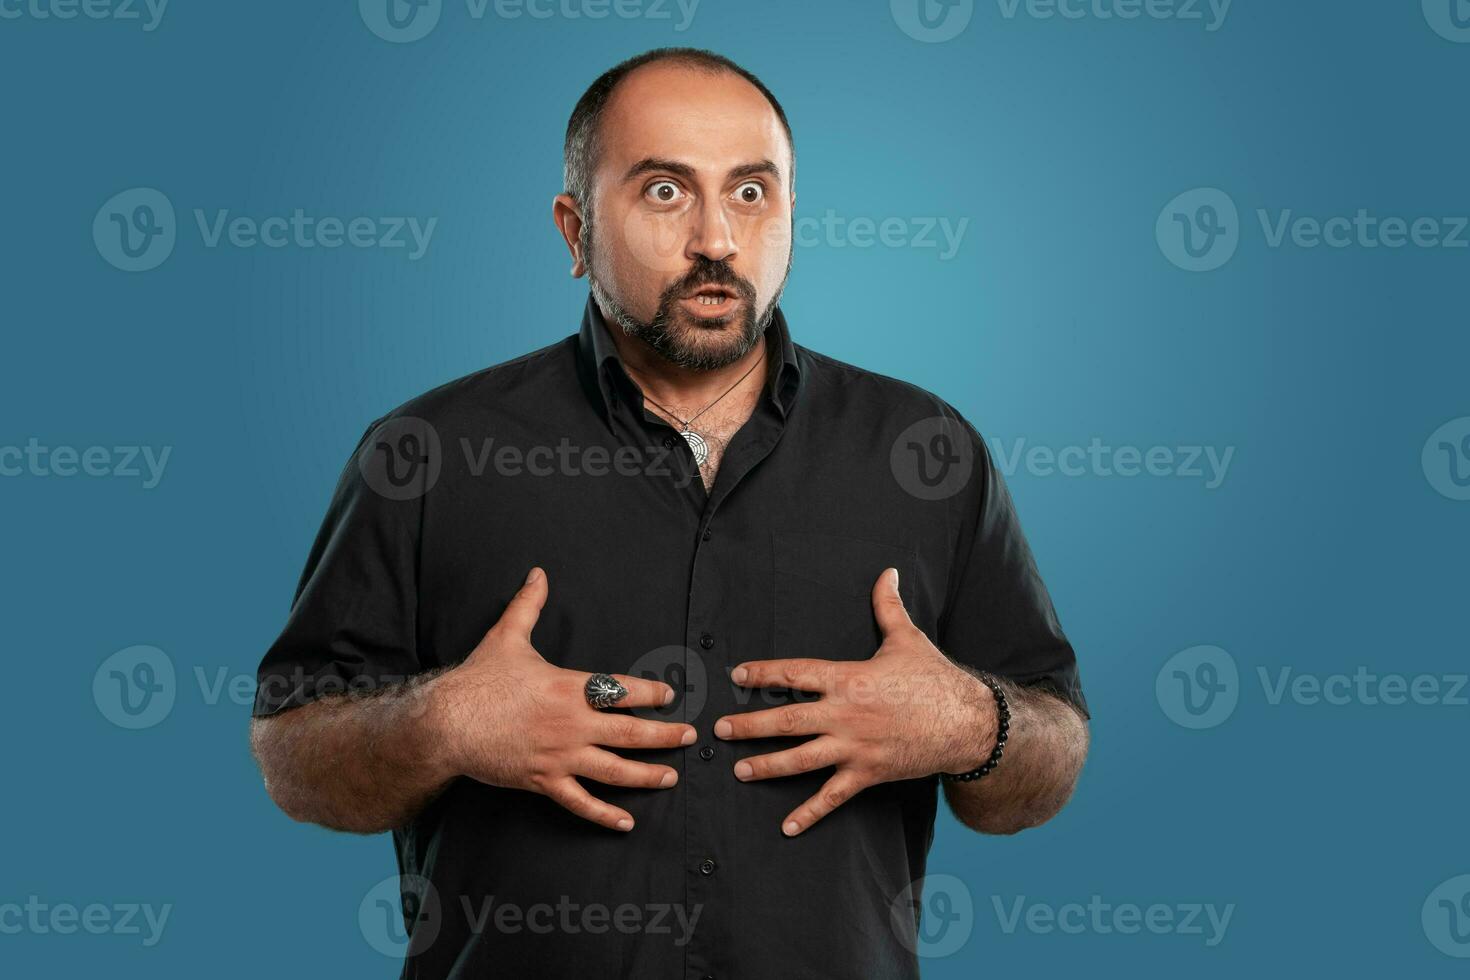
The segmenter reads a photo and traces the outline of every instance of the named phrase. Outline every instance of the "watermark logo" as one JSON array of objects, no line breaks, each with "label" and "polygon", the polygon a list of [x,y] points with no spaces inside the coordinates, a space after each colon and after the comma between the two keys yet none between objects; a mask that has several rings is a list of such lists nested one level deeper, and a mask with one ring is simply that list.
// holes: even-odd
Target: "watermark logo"
[{"label": "watermark logo", "polygon": [[1156,698],[1165,715],[1180,726],[1191,729],[1207,729],[1223,724],[1233,713],[1239,700],[1240,688],[1238,669],[1234,659],[1227,651],[1215,646],[1201,645],[1182,650],[1169,658],[1160,669],[1156,678]]},{"label": "watermark logo", "polygon": [[1431,434],[1422,449],[1421,462],[1426,478],[1435,491],[1447,498],[1461,501],[1470,500],[1470,415],[1446,422]]},{"label": "watermark logo", "polygon": [[890,7],[893,18],[898,27],[911,38],[924,43],[938,43],[954,39],[967,28],[974,14],[974,0],[890,0]]},{"label": "watermark logo", "polygon": [[177,234],[177,225],[173,205],[163,193],[153,188],[140,187],[122,191],[111,198],[98,210],[93,223],[93,239],[99,253],[108,263],[123,271],[136,272],[148,271],[162,264],[174,250]]},{"label": "watermark logo", "polygon": [[371,947],[385,956],[401,959],[417,955],[429,948],[438,936],[443,919],[438,893],[432,882],[420,875],[392,875],[374,885],[362,899],[358,912],[358,922],[361,933]]},{"label": "watermark logo", "polygon": [[436,27],[442,14],[442,0],[359,0],[359,12],[364,23],[372,33],[386,41],[394,43],[408,43],[422,39]]},{"label": "watermark logo", "polygon": [[[1357,707],[1378,708],[1411,705],[1420,707],[1459,708],[1470,707],[1470,674],[1423,674],[1377,673],[1360,664],[1350,673],[1319,674],[1299,671],[1289,665],[1272,668],[1257,665],[1254,672],[1265,704],[1271,707],[1290,705],[1305,707]],[[1244,688],[1233,656],[1215,646],[1197,646],[1177,653],[1164,664],[1156,679],[1156,696],[1166,716],[1183,727],[1194,729],[1212,728],[1224,722],[1234,712]]]},{"label": "watermark logo", "polygon": [[93,681],[93,697],[98,710],[107,720],[124,729],[136,730],[150,728],[168,716],[173,707],[177,691],[174,665],[168,655],[156,647],[141,645],[121,649],[104,660],[95,673]]},{"label": "watermark logo", "polygon": [[1424,16],[1430,27],[1440,36],[1450,41],[1458,43],[1470,43],[1470,0],[1421,0]]},{"label": "watermark logo", "polygon": [[1470,958],[1470,873],[1448,879],[1433,890],[1422,905],[1421,918],[1425,935],[1436,949],[1448,956],[1458,958]]},{"label": "watermark logo", "polygon": [[223,704],[246,707],[258,704],[278,704],[300,693],[312,699],[342,695],[362,696],[395,689],[411,699],[405,702],[405,710],[414,718],[428,707],[422,697],[413,697],[415,674],[360,674],[348,677],[333,673],[314,674],[299,665],[288,670],[259,676],[222,666],[193,665],[189,673],[192,683],[185,683],[183,674],[177,674],[173,659],[156,647],[130,647],[108,658],[93,677],[94,700],[103,717],[124,728],[135,729],[155,726],[167,718],[183,696],[197,697],[204,706],[213,707]]},{"label": "watermark logo", "polygon": [[443,454],[439,436],[434,426],[425,420],[410,416],[400,416],[385,421],[371,433],[359,453],[357,461],[363,479],[372,490],[390,500],[405,501],[419,498],[433,489],[442,471]]},{"label": "watermark logo", "polygon": [[893,442],[890,452],[890,468],[899,485],[907,492],[918,499],[929,501],[946,499],[961,491],[970,480],[974,462],[974,451],[967,428],[959,420],[946,416],[925,418],[905,428]]},{"label": "watermark logo", "polygon": [[895,934],[906,948],[921,958],[940,958],[952,955],[968,942],[975,924],[975,911],[972,893],[964,881],[953,875],[935,873],[914,881],[895,897],[889,909]]},{"label": "watermark logo", "polygon": [[1173,198],[1161,211],[1156,222],[1156,240],[1163,255],[1176,266],[1189,272],[1205,272],[1220,268],[1234,256],[1240,242],[1240,225],[1238,211],[1230,196],[1217,188],[1204,187],[1187,191]]},{"label": "watermark logo", "polygon": [[[356,215],[351,217],[311,214],[299,207],[288,213],[260,217],[236,214],[229,209],[191,209],[193,225],[204,248],[334,250],[345,246],[361,250],[402,251],[411,263],[426,255],[438,222],[438,217]],[[181,231],[169,198],[154,188],[136,188],[119,193],[104,204],[93,220],[93,238],[99,254],[112,265],[127,272],[142,272],[157,268],[172,254]]]},{"label": "watermark logo", "polygon": [[450,445],[444,445],[434,425],[420,418],[405,416],[388,419],[371,432],[357,453],[357,465],[368,487],[385,498],[398,501],[417,499],[432,491],[439,481],[445,464],[459,465],[454,446],[463,457],[463,473],[476,480],[491,475],[507,479],[588,478],[628,477],[670,479],[681,489],[697,478],[697,469],[680,461],[687,450],[684,442],[670,435],[661,444],[642,447],[600,444],[582,445],[564,436],[555,443],[537,442],[525,446],[488,435],[477,439],[462,435]]},{"label": "watermark logo", "polygon": [[699,718],[707,703],[709,690],[708,671],[700,655],[684,645],[670,645],[658,648],[642,655],[626,672],[628,676],[665,683],[674,689],[675,695],[670,703],[662,706],[633,708],[631,713],[648,720],[663,722],[679,721],[692,722]]},{"label": "watermark logo", "polygon": [[[1417,216],[1383,215],[1362,206],[1351,212],[1317,216],[1298,213],[1290,208],[1255,208],[1254,212],[1266,249],[1337,250],[1470,249],[1470,215]],[[1235,202],[1217,188],[1201,188],[1181,194],[1166,205],[1156,221],[1156,237],[1162,253],[1177,267],[1193,272],[1213,271],[1226,263],[1234,255],[1244,231]]]}]

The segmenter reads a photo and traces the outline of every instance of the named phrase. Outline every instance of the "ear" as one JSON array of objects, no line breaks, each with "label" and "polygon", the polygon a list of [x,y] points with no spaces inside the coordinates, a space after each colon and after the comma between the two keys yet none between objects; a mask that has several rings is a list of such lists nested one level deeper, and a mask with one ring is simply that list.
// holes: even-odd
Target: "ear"
[{"label": "ear", "polygon": [[553,221],[568,247],[573,263],[570,273],[575,278],[581,278],[587,271],[581,247],[580,237],[583,225],[581,210],[574,198],[567,194],[563,193],[555,196],[553,203]]}]

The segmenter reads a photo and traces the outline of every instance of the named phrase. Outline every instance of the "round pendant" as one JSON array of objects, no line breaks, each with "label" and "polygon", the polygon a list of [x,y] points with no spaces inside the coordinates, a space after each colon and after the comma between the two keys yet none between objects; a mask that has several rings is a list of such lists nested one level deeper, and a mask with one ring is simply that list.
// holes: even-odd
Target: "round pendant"
[{"label": "round pendant", "polygon": [[708,445],[702,436],[691,430],[685,430],[680,433],[689,446],[697,465],[701,467],[706,464],[709,454]]}]

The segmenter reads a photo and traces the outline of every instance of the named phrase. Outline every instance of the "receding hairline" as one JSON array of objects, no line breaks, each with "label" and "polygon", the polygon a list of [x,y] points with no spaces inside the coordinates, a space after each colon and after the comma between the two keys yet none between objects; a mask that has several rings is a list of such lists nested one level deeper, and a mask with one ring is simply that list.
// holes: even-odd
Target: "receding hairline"
[{"label": "receding hairline", "polygon": [[[785,134],[779,115],[760,90],[738,74],[719,66],[711,67],[696,63],[691,67],[700,74],[708,76],[726,75],[741,83],[757,95],[775,122],[778,133]],[[662,62],[653,62],[642,65],[629,72],[609,94],[595,127],[600,130],[606,116],[614,111],[618,97],[628,82],[645,69],[654,68],[673,63],[674,59]],[[752,163],[733,168],[731,175],[742,170],[760,171],[764,169]],[[784,180],[787,176],[786,169],[774,165],[774,176]],[[600,132],[594,136],[594,146],[600,158],[603,147],[599,144]],[[795,155],[788,137],[787,142],[788,155]],[[672,165],[663,169],[684,170],[682,166]],[[594,176],[588,173],[589,180]]]}]

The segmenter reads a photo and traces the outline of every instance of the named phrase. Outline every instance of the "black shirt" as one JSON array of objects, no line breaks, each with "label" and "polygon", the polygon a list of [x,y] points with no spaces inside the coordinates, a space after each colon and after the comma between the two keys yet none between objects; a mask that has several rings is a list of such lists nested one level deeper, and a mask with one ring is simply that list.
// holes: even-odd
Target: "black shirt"
[{"label": "black shirt", "polygon": [[671,790],[624,789],[587,781],[588,790],[636,818],[626,835],[579,819],[544,796],[460,779],[394,836],[411,929],[404,977],[633,977],[649,980],[918,977],[910,915],[892,914],[907,886],[924,875],[939,794],[936,776],[872,786],[794,839],[782,835],[780,821],[819,788],[833,770],[741,784],[731,772],[736,760],[800,744],[802,737],[722,742],[711,733],[716,718],[813,695],[736,688],[728,671],[743,660],[794,657],[866,660],[881,643],[869,597],[880,571],[895,565],[910,617],[952,659],[1027,684],[1043,684],[1086,712],[1076,667],[1002,481],[979,434],[946,403],[922,390],[795,346],[779,309],[767,331],[769,376],[754,413],[732,440],[708,494],[678,433],[644,406],[590,297],[579,335],[425,393],[369,427],[342,474],[283,632],[261,662],[254,715],[265,716],[353,686],[372,687],[461,661],[494,623],[533,565],[546,569],[550,594],[531,641],[548,662],[568,668],[657,677],[681,692],[671,706],[638,714],[694,724],[700,737],[686,749],[619,752],[680,771]]}]

